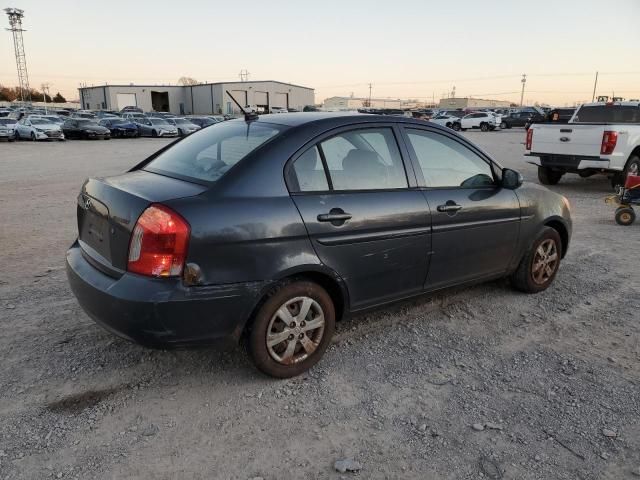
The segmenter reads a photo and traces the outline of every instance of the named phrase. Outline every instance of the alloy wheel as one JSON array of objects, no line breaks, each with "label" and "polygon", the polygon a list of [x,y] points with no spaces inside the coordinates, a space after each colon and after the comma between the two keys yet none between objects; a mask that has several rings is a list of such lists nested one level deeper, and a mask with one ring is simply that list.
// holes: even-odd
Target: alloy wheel
[{"label": "alloy wheel", "polygon": [[325,324],[324,312],[318,302],[309,297],[303,296],[287,300],[275,313],[268,324],[266,342],[269,355],[277,362],[284,365],[291,365],[305,360],[317,349],[321,342],[324,334]]},{"label": "alloy wheel", "polygon": [[533,260],[531,274],[534,282],[539,285],[542,285],[548,282],[553,276],[558,266],[559,258],[556,242],[552,239],[546,239],[537,247]]}]

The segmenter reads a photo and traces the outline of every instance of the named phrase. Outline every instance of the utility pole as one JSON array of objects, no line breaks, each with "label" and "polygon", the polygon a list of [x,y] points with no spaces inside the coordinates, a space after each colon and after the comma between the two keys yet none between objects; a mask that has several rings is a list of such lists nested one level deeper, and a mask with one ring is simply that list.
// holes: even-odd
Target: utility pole
[{"label": "utility pole", "polygon": [[593,93],[592,98],[592,102],[596,101],[595,100],[596,91],[598,79],[598,73],[596,70],[594,85]]},{"label": "utility pole", "polygon": [[521,80],[522,86],[521,96],[520,103],[521,108],[523,105],[524,94],[526,82],[526,74],[523,74]]},{"label": "utility pole", "polygon": [[372,90],[372,85],[373,84],[369,83],[369,92],[368,107],[371,108]]},{"label": "utility pole", "polygon": [[250,74],[251,73],[247,71],[249,70],[244,69],[242,70],[241,70],[239,74],[240,80],[242,82],[247,82]]},{"label": "utility pole", "polygon": [[22,19],[24,15],[24,11],[16,8],[6,8],[4,9],[9,19],[9,23],[11,28],[7,30],[12,32],[13,36],[15,54],[18,76],[21,99],[22,102],[30,102],[31,98],[26,61],[22,32],[24,31],[22,27]]}]

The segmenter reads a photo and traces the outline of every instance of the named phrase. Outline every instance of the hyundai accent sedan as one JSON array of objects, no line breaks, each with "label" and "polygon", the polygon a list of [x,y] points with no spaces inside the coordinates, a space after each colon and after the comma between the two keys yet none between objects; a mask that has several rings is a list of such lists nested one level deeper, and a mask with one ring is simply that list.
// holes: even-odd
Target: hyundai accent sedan
[{"label": "hyundai accent sedan", "polygon": [[78,238],[66,255],[68,280],[83,309],[98,323],[117,335],[152,347],[206,345],[225,340],[244,343],[252,360],[260,371],[276,377],[294,377],[314,365],[323,355],[332,337],[336,321],[352,313],[448,287],[508,277],[518,290],[535,293],[546,289],[553,281],[570,242],[571,224],[568,200],[535,184],[524,184],[518,172],[502,167],[483,151],[448,128],[403,117],[325,113],[294,113],[262,116],[258,119],[229,121],[208,127],[162,149],[122,175],[85,180],[77,200]]}]

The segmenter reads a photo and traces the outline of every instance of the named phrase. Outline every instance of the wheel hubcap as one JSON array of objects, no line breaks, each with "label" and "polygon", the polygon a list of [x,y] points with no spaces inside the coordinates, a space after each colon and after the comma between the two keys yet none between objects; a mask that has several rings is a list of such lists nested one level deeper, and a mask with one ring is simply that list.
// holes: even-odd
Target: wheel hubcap
[{"label": "wheel hubcap", "polygon": [[638,175],[640,168],[638,164],[636,163],[632,163],[629,167],[628,174]]},{"label": "wheel hubcap", "polygon": [[535,283],[541,285],[549,281],[553,275],[558,265],[558,253],[556,243],[553,239],[547,239],[540,244],[536,250],[533,261],[532,268],[532,277]]},{"label": "wheel hubcap", "polygon": [[621,220],[626,223],[630,221],[631,217],[631,215],[630,214],[625,212],[626,213],[621,214],[620,217]]},{"label": "wheel hubcap", "polygon": [[323,337],[325,322],[323,310],[313,298],[303,296],[290,299],[282,305],[271,318],[267,331],[266,343],[269,354],[277,362],[286,365],[290,365],[303,361],[317,349]]}]

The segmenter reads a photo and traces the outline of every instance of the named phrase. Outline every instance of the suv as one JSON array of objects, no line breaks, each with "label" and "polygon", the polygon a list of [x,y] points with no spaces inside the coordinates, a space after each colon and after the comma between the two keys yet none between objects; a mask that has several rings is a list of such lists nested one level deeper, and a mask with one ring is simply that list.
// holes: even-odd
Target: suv
[{"label": "suv", "polygon": [[464,116],[457,122],[453,124],[453,129],[457,131],[460,130],[464,131],[468,129],[478,129],[484,132],[494,130],[499,124],[500,117],[498,117],[491,112],[475,112]]}]

